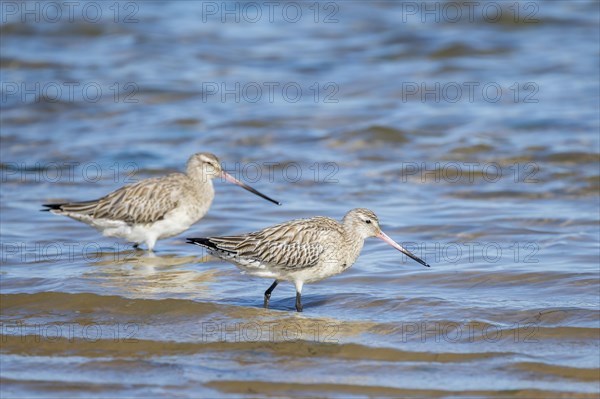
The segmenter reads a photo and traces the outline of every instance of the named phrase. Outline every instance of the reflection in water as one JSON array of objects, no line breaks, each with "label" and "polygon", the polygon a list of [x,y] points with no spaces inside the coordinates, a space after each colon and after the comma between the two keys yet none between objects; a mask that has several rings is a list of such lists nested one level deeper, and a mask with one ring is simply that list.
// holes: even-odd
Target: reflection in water
[{"label": "reflection in water", "polygon": [[90,278],[98,285],[120,290],[122,295],[144,298],[154,298],[163,294],[190,297],[206,298],[211,291],[206,283],[215,282],[220,273],[217,268],[205,271],[191,270],[181,270],[178,266],[191,264],[195,265],[205,263],[212,258],[208,256],[199,257],[193,256],[178,256],[174,254],[160,255],[153,252],[138,250],[116,252],[100,253],[95,254],[98,260],[89,264],[93,269],[83,274],[84,278]]}]

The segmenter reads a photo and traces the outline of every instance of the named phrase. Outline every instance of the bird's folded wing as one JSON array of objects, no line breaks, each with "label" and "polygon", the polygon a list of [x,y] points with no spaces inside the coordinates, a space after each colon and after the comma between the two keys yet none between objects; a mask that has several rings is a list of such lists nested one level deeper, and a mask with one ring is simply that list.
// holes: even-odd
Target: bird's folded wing
[{"label": "bird's folded wing", "polygon": [[336,225],[334,229],[325,229],[322,225],[309,220],[305,221],[295,221],[275,226],[253,233],[240,236],[218,237],[210,237],[210,241],[219,249],[234,253],[241,259],[251,259],[266,264],[292,269],[300,269],[314,266],[318,264],[321,256],[333,240],[327,239],[340,233]]},{"label": "bird's folded wing", "polygon": [[77,203],[62,204],[61,210],[65,212],[74,212],[88,215],[97,219],[119,220],[131,224],[143,224],[155,222],[164,218],[167,213],[176,208],[179,202],[181,187],[176,175],[171,175],[159,178],[146,179],[134,184],[123,187],[97,200]]}]

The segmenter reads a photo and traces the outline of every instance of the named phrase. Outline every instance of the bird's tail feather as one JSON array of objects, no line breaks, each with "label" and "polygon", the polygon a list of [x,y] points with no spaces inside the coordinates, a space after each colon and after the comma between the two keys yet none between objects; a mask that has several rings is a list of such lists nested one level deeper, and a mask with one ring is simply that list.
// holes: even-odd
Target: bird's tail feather
[{"label": "bird's tail feather", "polygon": [[62,212],[66,212],[84,214],[93,214],[94,210],[96,209],[97,203],[96,201],[88,201],[84,202],[65,203],[49,204],[45,204],[41,205],[48,209],[42,209],[42,211],[52,211],[54,210]]},{"label": "bird's tail feather", "polygon": [[[235,251],[220,247],[218,242],[213,241],[213,238],[186,238],[187,243],[197,245],[206,248],[211,253],[224,259],[228,259],[232,257],[237,256],[237,252]],[[217,237],[214,238],[216,241]]]},{"label": "bird's tail feather", "polygon": [[66,204],[65,203],[62,203],[58,204],[43,204],[42,206],[47,208],[44,209],[39,210],[41,211],[46,211],[57,210],[61,210],[61,207]]},{"label": "bird's tail feather", "polygon": [[210,249],[217,249],[216,245],[208,238],[186,238],[187,242],[187,243],[196,245],[204,247]]}]

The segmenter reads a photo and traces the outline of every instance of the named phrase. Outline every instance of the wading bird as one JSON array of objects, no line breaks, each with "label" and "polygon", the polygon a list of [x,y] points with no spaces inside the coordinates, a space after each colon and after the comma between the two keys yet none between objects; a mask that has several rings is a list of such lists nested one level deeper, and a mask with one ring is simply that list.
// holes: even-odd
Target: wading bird
[{"label": "wading bird", "polygon": [[45,210],[60,215],[64,215],[87,224],[101,231],[104,236],[123,238],[134,243],[135,249],[140,244],[145,243],[151,252],[157,240],[174,236],[183,232],[203,217],[207,212],[214,198],[213,179],[220,177],[278,205],[281,204],[231,176],[223,170],[217,157],[209,153],[197,153],[188,158],[186,173],[174,173],[161,177],[145,179],[133,184],[125,186],[99,199],[82,202],[44,204]]},{"label": "wading bird", "polygon": [[317,217],[295,220],[269,227],[257,232],[234,236],[198,238],[187,238],[188,243],[198,245],[208,249],[211,254],[235,264],[244,272],[256,276],[275,280],[264,294],[264,307],[268,308],[269,301],[272,292],[280,281],[292,281],[296,289],[296,311],[302,312],[301,293],[304,283],[315,282],[340,273],[349,268],[357,260],[366,238],[377,237],[406,255],[428,268],[428,264],[395,242],[380,229],[377,216],[370,209],[358,208],[349,211],[344,217],[341,223],[328,217]]}]

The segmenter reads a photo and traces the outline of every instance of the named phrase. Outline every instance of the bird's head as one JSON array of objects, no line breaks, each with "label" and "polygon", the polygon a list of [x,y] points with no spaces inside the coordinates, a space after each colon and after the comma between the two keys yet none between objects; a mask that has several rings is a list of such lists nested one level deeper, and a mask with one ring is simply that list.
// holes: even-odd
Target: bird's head
[{"label": "bird's head", "polygon": [[216,178],[221,178],[229,182],[239,186],[265,199],[278,205],[282,205],[278,201],[274,200],[242,182],[238,180],[223,170],[220,161],[214,154],[208,153],[196,153],[190,157],[187,163],[187,172],[188,176],[195,176],[195,179],[199,179],[203,182]]},{"label": "bird's head", "polygon": [[429,265],[421,259],[404,248],[394,241],[381,230],[378,219],[374,212],[365,208],[357,208],[351,210],[344,216],[343,223],[345,228],[353,234],[358,236],[363,240],[370,237],[375,237],[379,238],[385,242],[424,266],[429,267]]},{"label": "bird's head", "polygon": [[191,156],[188,160],[187,165],[187,169],[188,175],[198,175],[209,179],[213,179],[221,176],[222,172],[221,164],[218,158],[214,154],[210,153],[196,153]]}]

